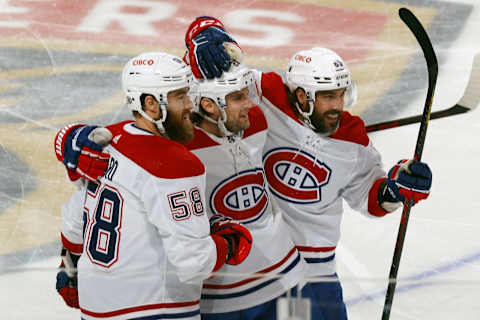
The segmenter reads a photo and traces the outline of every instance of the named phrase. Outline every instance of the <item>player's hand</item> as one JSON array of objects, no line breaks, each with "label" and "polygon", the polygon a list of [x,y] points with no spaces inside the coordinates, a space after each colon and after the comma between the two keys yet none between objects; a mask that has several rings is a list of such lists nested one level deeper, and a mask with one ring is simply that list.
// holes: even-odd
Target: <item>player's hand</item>
[{"label": "player's hand", "polygon": [[249,231],[242,225],[229,219],[216,214],[210,221],[211,223],[211,234],[222,236],[228,242],[228,253],[226,263],[232,265],[237,265],[244,261],[249,254],[252,244],[252,237]]},{"label": "player's hand", "polygon": [[57,292],[61,295],[67,305],[73,308],[79,308],[78,292],[77,279],[77,265],[80,255],[74,254],[68,250],[63,247],[61,252],[62,262],[60,266],[60,270],[57,274],[56,281],[56,288]]},{"label": "player's hand", "polygon": [[56,282],[56,289],[65,302],[69,307],[75,308],[79,308],[78,292],[77,285],[77,275],[71,278],[67,274],[63,269],[57,273]]},{"label": "player's hand", "polygon": [[221,76],[223,72],[229,70],[233,60],[240,63],[243,55],[241,50],[236,42],[226,31],[222,23],[216,18],[206,16],[202,16],[193,21],[189,27],[186,34],[185,39],[187,50],[185,57],[186,62],[190,65],[193,73],[196,78],[205,78],[210,79]]},{"label": "player's hand", "polygon": [[405,199],[413,200],[415,205],[419,201],[427,198],[429,195],[432,182],[432,173],[429,167],[426,163],[403,159],[399,161],[396,165],[392,167],[388,173],[388,179],[386,185],[385,193],[386,201],[393,202],[404,201]]},{"label": "player's hand", "polygon": [[80,178],[85,178],[91,181],[96,181],[103,175],[107,168],[110,154],[103,152],[103,147],[107,145],[113,137],[108,129],[102,127],[79,125],[71,125],[60,130],[55,139],[55,150],[58,160],[64,163],[68,171],[70,179],[74,181]]}]

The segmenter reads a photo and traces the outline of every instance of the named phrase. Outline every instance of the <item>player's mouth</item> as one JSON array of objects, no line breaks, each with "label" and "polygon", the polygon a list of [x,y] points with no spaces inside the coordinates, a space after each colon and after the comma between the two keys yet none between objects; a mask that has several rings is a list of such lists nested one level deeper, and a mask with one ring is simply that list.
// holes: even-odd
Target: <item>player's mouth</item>
[{"label": "player's mouth", "polygon": [[329,113],[324,115],[324,118],[328,123],[333,124],[337,123],[339,121],[340,117],[340,113]]},{"label": "player's mouth", "polygon": [[186,121],[191,122],[190,116],[190,112],[186,113],[184,113],[183,116],[183,121]]}]

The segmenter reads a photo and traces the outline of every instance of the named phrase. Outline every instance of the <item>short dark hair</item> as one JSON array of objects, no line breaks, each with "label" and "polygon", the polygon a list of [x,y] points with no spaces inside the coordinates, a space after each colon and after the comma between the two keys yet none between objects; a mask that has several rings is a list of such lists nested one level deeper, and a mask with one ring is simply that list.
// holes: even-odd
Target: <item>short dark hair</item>
[{"label": "short dark hair", "polygon": [[295,106],[296,103],[299,103],[296,93],[297,90],[299,89],[304,90],[300,88],[295,89],[292,93],[292,90],[291,92],[287,85],[284,84],[285,91],[287,95],[287,100],[289,103],[292,110],[297,117],[300,117],[300,114]]},{"label": "short dark hair", "polygon": [[287,85],[284,84],[285,91],[287,95],[287,99],[291,106],[293,107],[298,101],[297,97],[296,96],[295,92],[291,92]]},{"label": "short dark hair", "polygon": [[145,100],[147,96],[151,96],[154,97],[150,94],[142,93],[140,96],[140,101],[142,108],[142,110],[145,106]]}]

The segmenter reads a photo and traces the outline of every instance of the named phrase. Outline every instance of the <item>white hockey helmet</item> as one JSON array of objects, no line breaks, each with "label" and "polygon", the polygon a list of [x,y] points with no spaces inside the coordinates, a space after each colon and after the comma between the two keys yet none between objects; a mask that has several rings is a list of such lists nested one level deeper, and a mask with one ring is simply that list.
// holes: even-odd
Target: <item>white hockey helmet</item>
[{"label": "white hockey helmet", "polygon": [[[167,117],[168,93],[172,91],[187,87],[189,88],[193,81],[193,77],[190,67],[179,58],[170,54],[161,52],[150,52],[141,54],[128,61],[124,67],[122,75],[122,87],[126,97],[127,104],[132,111],[136,111],[148,120],[156,124],[161,133],[165,132],[163,124]],[[149,94],[155,97],[160,105],[162,113],[162,118],[155,121],[143,111],[140,99],[141,94]]]},{"label": "white hockey helmet", "polygon": [[297,88],[302,88],[306,93],[310,108],[309,112],[298,111],[307,118],[313,114],[313,107],[316,91],[322,91],[346,88],[345,97],[345,107],[349,107],[356,103],[356,87],[350,76],[350,71],[341,57],[333,51],[329,49],[320,47],[316,47],[308,50],[299,51],[290,59],[286,73],[286,85],[293,94]]},{"label": "white hockey helmet", "polygon": [[[257,100],[257,91],[252,71],[242,65],[233,65],[228,72],[224,72],[221,77],[212,79],[196,79],[195,85],[192,87],[191,94],[194,104],[193,111],[209,121],[217,124],[222,133],[226,135],[231,135],[234,134],[227,130],[224,123],[227,121],[227,115],[224,109],[227,107],[226,98],[227,95],[233,92],[248,88],[249,98],[252,102]],[[201,106],[201,98],[208,98],[214,101],[219,106],[221,117],[216,121],[203,113]]]}]

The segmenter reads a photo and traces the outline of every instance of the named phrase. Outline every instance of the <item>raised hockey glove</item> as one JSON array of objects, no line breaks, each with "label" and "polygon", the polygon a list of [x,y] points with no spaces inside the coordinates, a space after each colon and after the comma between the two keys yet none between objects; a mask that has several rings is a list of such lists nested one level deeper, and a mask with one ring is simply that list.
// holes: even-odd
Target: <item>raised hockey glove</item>
[{"label": "raised hockey glove", "polygon": [[211,227],[211,234],[220,236],[224,238],[228,245],[228,252],[226,260],[226,263],[232,265],[237,265],[244,261],[248,255],[252,245],[252,237],[249,231],[242,225],[226,217],[215,215],[210,219]]},{"label": "raised hockey glove", "polygon": [[63,248],[62,251],[62,262],[60,266],[60,270],[57,274],[56,279],[56,289],[67,305],[73,308],[79,308],[78,292],[77,285],[77,273],[76,269],[78,260],[80,256],[71,253],[67,249]]},{"label": "raised hockey glove", "polygon": [[55,150],[58,160],[64,163],[67,169],[70,179],[74,181],[80,178],[85,178],[91,181],[95,181],[103,175],[107,168],[110,154],[103,152],[103,147],[107,145],[113,137],[108,129],[102,127],[79,125],[70,125],[58,131],[55,141]]},{"label": "raised hockey glove", "polygon": [[384,183],[385,185],[381,196],[383,201],[381,202],[389,203],[400,202],[404,202],[405,198],[409,200],[413,200],[415,205],[418,201],[428,198],[432,182],[432,172],[426,163],[403,159],[399,161],[396,165],[391,168],[388,173],[388,178]]},{"label": "raised hockey glove", "polygon": [[226,31],[223,24],[217,18],[206,16],[196,18],[190,25],[187,31],[185,38],[187,49],[184,59],[186,63],[190,64],[193,73],[196,78],[205,78],[210,79],[221,76],[224,71],[228,71],[233,61],[241,62],[243,55],[241,50],[237,43]]}]

